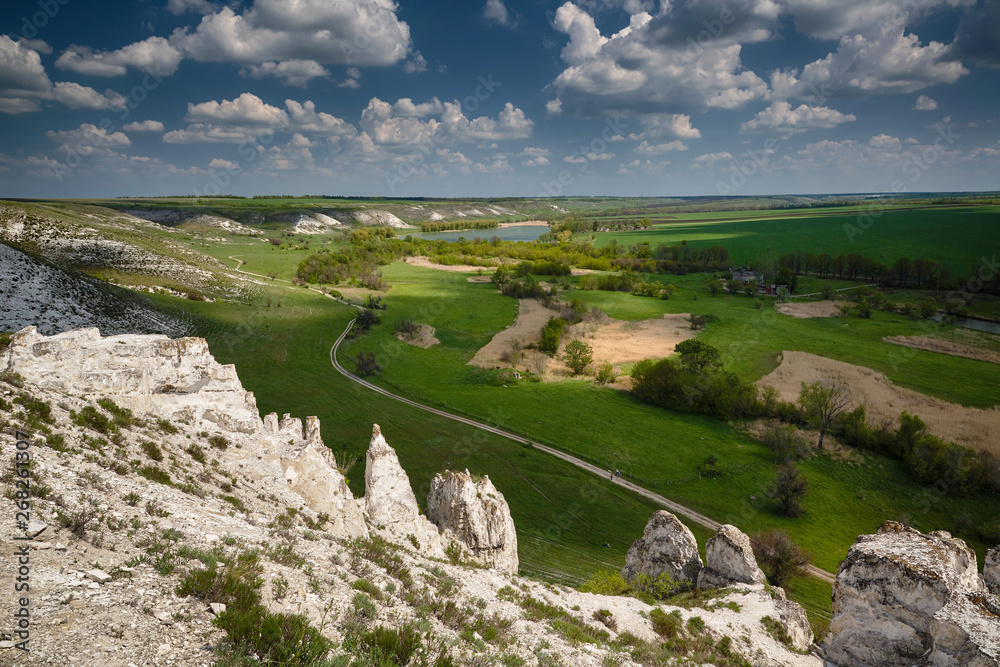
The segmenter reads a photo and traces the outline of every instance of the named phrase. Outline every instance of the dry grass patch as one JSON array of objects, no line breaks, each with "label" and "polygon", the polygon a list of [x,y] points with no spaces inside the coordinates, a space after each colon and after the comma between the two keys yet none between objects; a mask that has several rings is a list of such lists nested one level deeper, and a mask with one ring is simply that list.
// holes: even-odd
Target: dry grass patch
[{"label": "dry grass patch", "polygon": [[932,337],[924,336],[892,336],[882,338],[883,341],[917,349],[966,358],[1000,364],[1000,353],[995,351]]},{"label": "dry grass patch", "polygon": [[416,331],[410,334],[398,333],[394,335],[397,339],[408,344],[426,349],[441,342],[435,336],[435,328],[426,324],[416,324]]},{"label": "dry grass patch", "polygon": [[487,368],[493,368],[507,365],[501,358],[504,353],[510,349],[512,343],[520,343],[522,347],[530,343],[535,343],[539,341],[542,329],[549,318],[556,315],[555,311],[545,308],[539,301],[532,299],[520,299],[519,304],[519,313],[517,318],[511,326],[497,333],[490,342],[480,349],[467,364]]},{"label": "dry grass patch", "polygon": [[840,312],[836,301],[832,300],[824,300],[815,302],[790,302],[775,304],[775,310],[781,313],[785,314],[798,318],[810,318],[831,317],[838,316]]},{"label": "dry grass patch", "polygon": [[759,386],[774,386],[783,400],[797,402],[802,384],[839,378],[849,386],[852,392],[850,410],[863,403],[866,407],[869,423],[876,424],[886,421],[895,424],[903,410],[918,415],[927,425],[928,432],[955,443],[1000,456],[1000,444],[996,440],[995,434],[1000,432],[1000,408],[985,409],[969,408],[951,403],[894,385],[883,374],[868,368],[834,360],[801,351],[784,351],[780,365],[773,372],[758,381]]}]

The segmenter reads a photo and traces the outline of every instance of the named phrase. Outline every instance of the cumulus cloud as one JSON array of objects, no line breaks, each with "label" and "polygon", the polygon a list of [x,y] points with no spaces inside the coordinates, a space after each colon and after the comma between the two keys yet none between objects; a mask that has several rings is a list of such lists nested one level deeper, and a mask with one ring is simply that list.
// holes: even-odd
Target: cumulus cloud
[{"label": "cumulus cloud", "polygon": [[459,101],[443,102],[434,97],[430,102],[416,104],[409,98],[403,98],[392,104],[373,97],[362,114],[360,125],[376,144],[392,146],[415,146],[434,141],[440,143],[452,141],[480,143],[486,143],[500,140],[526,138],[530,136],[534,123],[526,117],[522,110],[508,102],[495,119],[483,115],[471,119],[465,116]]},{"label": "cumulus cloud", "polygon": [[996,36],[997,27],[1000,23],[1000,3],[987,1],[979,4],[964,14],[961,20],[952,46],[955,57],[970,60],[981,66],[995,68],[1000,67],[1000,41]]},{"label": "cumulus cloud", "polygon": [[245,70],[251,76],[258,79],[270,76],[282,79],[286,85],[305,88],[311,79],[330,76],[330,74],[321,64],[311,60],[289,60],[278,62],[266,62],[259,65],[252,65]]},{"label": "cumulus cloud", "polygon": [[767,108],[757,114],[752,120],[742,123],[740,127],[740,133],[756,132],[767,130],[777,130],[794,133],[817,129],[828,129],[847,122],[853,122],[857,117],[853,114],[844,114],[836,110],[826,107],[811,107],[803,103],[794,109],[787,101],[780,101],[772,104]]},{"label": "cumulus cloud", "polygon": [[253,140],[264,133],[277,131],[327,137],[355,134],[355,129],[350,123],[324,112],[318,112],[313,101],[298,102],[287,98],[284,109],[268,104],[252,93],[245,93],[232,100],[212,101],[196,104],[189,102],[185,119],[190,125],[185,129],[168,132],[163,136],[166,143],[206,143],[220,142],[241,143]]},{"label": "cumulus cloud", "polygon": [[926,111],[936,110],[938,107],[938,103],[933,99],[925,95],[920,95],[916,101],[914,108],[915,110]]},{"label": "cumulus cloud", "polygon": [[162,122],[154,120],[145,120],[145,121],[129,123],[121,129],[127,132],[146,132],[161,133],[166,129]]},{"label": "cumulus cloud", "polygon": [[134,43],[116,51],[106,52],[96,52],[85,46],[71,45],[59,58],[56,62],[57,67],[90,76],[122,76],[131,67],[146,73],[161,76],[168,76],[175,73],[182,58],[180,51],[162,37],[151,37],[140,42]]},{"label": "cumulus cloud", "polygon": [[82,124],[74,130],[50,131],[46,132],[46,136],[50,139],[65,146],[77,147],[83,145],[98,148],[117,148],[130,146],[132,141],[121,131],[110,133],[92,124]]},{"label": "cumulus cloud", "polygon": [[542,155],[521,162],[522,165],[528,167],[539,167],[548,166],[550,163],[550,159]]},{"label": "cumulus cloud", "polygon": [[101,110],[122,109],[126,108],[126,100],[122,95],[110,90],[100,93],[92,88],[69,82],[58,82],[53,85],[52,98],[68,107],[75,109],[86,109]]},{"label": "cumulus cloud", "polygon": [[[587,114],[605,112],[636,113],[672,113],[720,108],[738,108],[768,92],[766,83],[753,72],[744,69],[741,60],[742,44],[767,40],[774,34],[780,10],[771,0],[748,0],[742,7],[730,8],[724,0],[707,0],[699,3],[663,3],[655,16],[643,10],[632,14],[628,26],[610,36],[603,36],[591,14],[572,2],[564,3],[555,14],[554,27],[570,37],[561,54],[567,66],[551,84],[559,95],[549,108],[550,113],[566,110]],[[724,24],[720,15],[731,20]],[[707,39],[698,41],[703,32]]]},{"label": "cumulus cloud", "polygon": [[691,139],[701,138],[701,132],[693,126],[689,115],[681,114],[647,114],[640,116],[639,120],[643,128],[641,132],[629,134],[629,139],[638,141],[642,140],[664,138]]},{"label": "cumulus cloud", "polygon": [[643,141],[635,148],[633,152],[639,154],[656,155],[674,151],[684,151],[689,149],[681,140],[679,140],[658,144],[651,144],[647,141]]},{"label": "cumulus cloud", "polygon": [[841,38],[837,51],[806,65],[800,75],[796,70],[776,71],[771,78],[772,98],[785,99],[792,97],[803,99],[815,97],[819,91],[824,96],[854,96],[890,93],[912,93],[929,86],[953,83],[969,72],[961,62],[955,59],[949,47],[933,40],[924,46],[917,35],[905,32],[903,28],[888,24],[867,32],[847,35]]},{"label": "cumulus cloud", "polygon": [[826,0],[779,0],[785,11],[794,16],[795,27],[800,32],[816,38],[831,40],[836,40],[845,34],[869,30],[880,25],[900,26],[927,16],[931,12],[942,7],[970,7],[976,5],[976,0],[921,0],[921,2],[901,3],[896,0],[839,0],[833,3]]},{"label": "cumulus cloud", "polygon": [[295,60],[309,60],[324,65],[386,66],[403,60],[410,49],[409,26],[396,16],[397,6],[393,0],[299,0],[293,3],[282,0],[256,0],[250,8],[240,14],[228,7],[203,17],[198,26],[177,29],[170,37],[170,42],[187,57],[198,61],[225,62],[248,65]]}]

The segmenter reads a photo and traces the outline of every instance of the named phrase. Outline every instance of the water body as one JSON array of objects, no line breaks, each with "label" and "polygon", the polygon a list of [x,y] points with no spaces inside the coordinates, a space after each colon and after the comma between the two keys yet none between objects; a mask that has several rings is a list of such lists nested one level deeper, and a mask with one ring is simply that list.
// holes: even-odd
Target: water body
[{"label": "water body", "polygon": [[398,232],[402,236],[408,235],[427,240],[444,240],[450,242],[457,242],[461,237],[470,240],[476,238],[489,239],[496,236],[505,241],[534,241],[542,234],[549,231],[549,227],[543,225],[533,226],[525,226],[459,231],[431,232],[426,233],[418,232]]},{"label": "water body", "polygon": [[[955,325],[995,334],[1000,334],[1000,323],[975,318],[961,317],[956,317]],[[939,312],[933,319],[940,321],[944,316]]]}]

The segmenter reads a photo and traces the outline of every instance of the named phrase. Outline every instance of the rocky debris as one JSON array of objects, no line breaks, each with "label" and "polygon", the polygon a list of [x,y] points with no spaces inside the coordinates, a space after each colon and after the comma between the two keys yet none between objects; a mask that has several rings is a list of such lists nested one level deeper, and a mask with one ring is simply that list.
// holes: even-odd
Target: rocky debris
[{"label": "rocky debris", "polygon": [[233,365],[222,365],[215,361],[204,339],[191,337],[174,339],[161,335],[119,335],[102,338],[98,329],[82,329],[45,337],[32,326],[15,333],[8,350],[0,356],[0,369],[14,369],[40,388],[93,397],[107,397],[136,412],[171,419],[185,420],[198,424],[203,421],[216,428],[247,433],[258,433],[262,428],[253,394],[244,390]]},{"label": "rocky debris", "polygon": [[100,569],[95,568],[86,572],[86,577],[99,584],[103,584],[112,580],[112,576]]},{"label": "rocky debris", "polygon": [[1000,545],[987,551],[985,555],[983,573],[984,583],[992,594],[1000,596]]},{"label": "rocky debris", "polygon": [[400,464],[395,450],[386,442],[378,424],[373,424],[373,433],[367,453],[365,474],[366,490],[364,499],[366,516],[371,527],[380,532],[387,532],[393,537],[393,541],[405,543],[411,534],[417,543],[413,545],[423,552],[438,557],[444,557],[445,553],[439,531],[420,511],[407,474]]},{"label": "rocky debris", "polygon": [[48,527],[47,523],[36,521],[32,521],[27,524],[27,528],[24,533],[29,537],[33,538],[37,536],[47,529]]},{"label": "rocky debris", "polygon": [[1000,601],[988,592],[978,572],[975,553],[961,540],[941,531],[924,534],[895,522],[887,522],[874,534],[859,537],[840,566],[833,589],[834,615],[827,643],[827,659],[845,667],[932,665],[936,667],[968,666],[983,667],[1000,665]]},{"label": "rocky debris", "polygon": [[515,527],[507,504],[502,494],[496,489],[486,475],[477,481],[467,470],[463,472],[447,471],[436,475],[433,479],[427,501],[427,517],[447,536],[453,536],[471,555],[474,560],[487,564],[498,570],[516,574],[518,569],[517,540]]},{"label": "rocky debris", "polygon": [[664,510],[659,510],[653,514],[645,527],[643,537],[634,542],[627,553],[626,564],[620,573],[627,580],[634,580],[640,575],[646,575],[654,580],[664,573],[679,581],[684,580],[694,583],[703,565],[698,550],[697,542],[690,530],[674,515]]},{"label": "rocky debris", "polygon": [[723,525],[706,543],[706,555],[705,568],[698,573],[697,584],[699,588],[715,588],[729,586],[735,584],[765,584],[766,577],[757,564],[748,536],[733,525]]},{"label": "rocky debris", "polygon": [[227,610],[227,605],[220,603],[210,603],[209,606],[210,611],[213,615],[217,616],[223,613]]}]

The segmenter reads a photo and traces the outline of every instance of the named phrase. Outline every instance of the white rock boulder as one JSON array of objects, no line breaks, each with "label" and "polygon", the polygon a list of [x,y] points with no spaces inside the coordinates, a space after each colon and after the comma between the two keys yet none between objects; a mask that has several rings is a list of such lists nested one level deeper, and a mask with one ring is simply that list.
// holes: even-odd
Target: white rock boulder
[{"label": "white rock boulder", "polygon": [[387,539],[404,545],[408,542],[415,542],[414,547],[420,551],[436,557],[444,557],[445,553],[439,531],[420,511],[407,474],[399,462],[396,452],[386,441],[379,428],[375,423],[366,459],[365,479],[366,489],[364,500],[365,512],[370,528],[386,535]]},{"label": "white rock boulder", "polygon": [[749,537],[733,525],[723,525],[706,543],[706,567],[699,572],[697,582],[699,588],[715,588],[739,584],[759,585],[766,583],[766,577],[757,564]]},{"label": "white rock boulder", "polygon": [[873,535],[862,535],[856,541],[841,564],[833,587],[833,616],[826,657],[835,664],[847,667],[908,667],[912,665],[995,667],[1000,663],[1000,601],[987,591],[978,572],[975,553],[961,540],[945,532],[923,534],[894,522],[887,522]]},{"label": "white rock boulder", "polygon": [[501,571],[516,574],[518,569],[517,538],[514,524],[507,504],[502,494],[496,489],[487,476],[476,481],[468,470],[464,472],[447,471],[434,476],[427,501],[427,517],[442,531],[444,538],[453,537],[473,559]]},{"label": "white rock boulder", "polygon": [[257,434],[262,427],[253,394],[244,390],[233,365],[221,365],[213,358],[204,339],[191,337],[171,339],[163,335],[119,335],[102,338],[98,329],[79,329],[51,336],[43,336],[33,327],[27,327],[13,335],[9,348],[0,358],[0,370],[10,369],[19,373],[39,388],[95,398],[106,397],[134,411],[171,419],[182,419],[197,424],[205,422],[227,431]]},{"label": "white rock boulder", "polygon": [[625,565],[621,573],[624,578],[631,581],[644,574],[654,579],[665,573],[677,581],[684,580],[696,583],[698,573],[703,567],[696,540],[690,530],[674,515],[664,510],[659,510],[652,515],[645,528],[643,536],[634,542],[628,552]]}]

